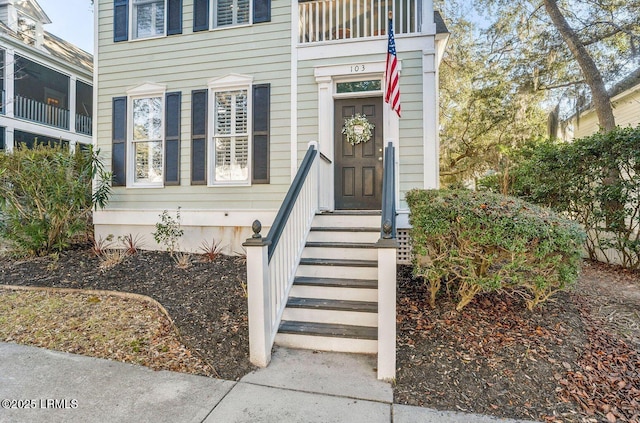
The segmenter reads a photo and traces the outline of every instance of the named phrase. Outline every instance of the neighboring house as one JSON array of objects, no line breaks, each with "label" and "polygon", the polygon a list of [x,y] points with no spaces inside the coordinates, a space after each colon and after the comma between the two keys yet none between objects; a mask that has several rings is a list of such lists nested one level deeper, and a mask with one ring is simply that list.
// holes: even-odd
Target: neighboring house
[{"label": "neighboring house", "polygon": [[[389,217],[398,229],[401,259],[408,260],[408,210],[403,196],[409,189],[438,187],[438,68],[448,36],[442,17],[434,12],[432,0],[322,0],[291,2],[255,0],[95,0],[97,50],[96,54],[97,122],[96,142],[113,174],[113,195],[106,209],[94,212],[95,236],[144,235],[147,248],[158,248],[151,235],[164,209],[174,214],[179,207],[184,235],[179,243],[182,250],[196,251],[203,242],[220,241],[228,253],[243,253],[243,242],[252,235],[252,222],[259,220],[266,236],[300,167],[310,166],[313,186],[302,189],[306,210],[290,213],[299,226],[278,246],[288,245],[280,270],[287,273],[306,266],[320,265],[298,281],[333,285],[363,280],[331,295],[331,305],[339,298],[359,301],[366,318],[356,325],[368,328],[361,332],[366,341],[345,346],[330,336],[315,338],[325,343],[317,348],[377,353],[376,341],[370,337],[376,323],[376,254],[375,243],[380,237],[383,179],[390,178],[388,199],[395,200],[399,218]],[[393,12],[400,76],[402,119],[383,100],[385,65],[387,50],[387,12]],[[341,133],[346,119],[363,113],[374,126],[371,141],[351,146]],[[283,319],[307,322],[315,317],[282,315],[293,274],[278,291],[272,329]],[[271,232],[268,263],[277,262],[273,231]],[[386,144],[395,146],[395,156],[383,161]],[[323,211],[322,222],[299,217]],[[315,272],[321,267],[338,270],[332,275]],[[345,323],[335,314],[327,325]],[[317,143],[305,162],[311,140]],[[315,286],[295,295],[309,296]],[[276,334],[269,332],[268,349]],[[247,253],[250,267],[254,255]],[[258,312],[250,306],[250,316]],[[343,249],[330,249],[332,243]]]},{"label": "neighboring house", "polygon": [[[612,87],[609,91],[614,114],[616,120],[616,124],[621,127],[625,127],[630,126],[635,127],[640,125],[640,67],[621,81]],[[600,129],[596,112],[592,104],[588,104],[581,108],[580,112],[573,115],[562,123],[560,130],[560,138],[568,140],[585,137],[595,133]]]},{"label": "neighboring house", "polygon": [[0,0],[0,85],[2,96],[0,115],[0,150],[11,150],[20,143],[30,147],[37,143],[69,145],[72,149],[77,143],[92,144],[93,95],[92,91],[93,71],[92,55],[44,30],[44,25],[52,22],[35,0]]}]

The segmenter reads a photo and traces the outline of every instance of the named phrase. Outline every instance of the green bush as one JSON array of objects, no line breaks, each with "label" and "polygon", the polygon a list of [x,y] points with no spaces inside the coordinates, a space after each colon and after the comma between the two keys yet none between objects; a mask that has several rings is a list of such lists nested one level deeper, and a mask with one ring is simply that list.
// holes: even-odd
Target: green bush
[{"label": "green bush", "polygon": [[[618,250],[621,264],[626,268],[640,269],[640,128],[616,128],[608,133],[599,133],[567,143],[547,142],[528,147],[521,152],[523,159],[511,174],[513,178],[510,193],[536,204],[547,206],[573,219],[585,227],[588,237],[585,246],[591,260],[604,257],[608,261],[614,261],[608,249]],[[479,185],[492,190],[492,180],[486,180]]]},{"label": "green bush", "polygon": [[[110,194],[109,175],[104,170],[96,152],[92,148],[84,149],[78,148],[74,154],[60,147],[37,146],[33,149],[19,148],[10,153],[0,154],[0,237],[9,241],[14,252],[20,255],[45,255],[53,251],[59,251],[69,246],[75,236],[91,233],[91,212],[94,207],[104,207]],[[91,190],[94,177],[96,182],[95,190]]]},{"label": "green bush", "polygon": [[457,311],[461,310],[478,293],[506,290],[521,295],[530,309],[550,298],[553,294],[570,286],[576,281],[581,261],[581,246],[584,240],[584,233],[578,225],[559,216],[549,209],[541,208],[518,199],[492,193],[461,190],[411,190],[406,196],[410,209],[411,234],[414,257],[414,274],[424,277],[431,291],[430,303],[433,308],[442,283],[458,294]]}]

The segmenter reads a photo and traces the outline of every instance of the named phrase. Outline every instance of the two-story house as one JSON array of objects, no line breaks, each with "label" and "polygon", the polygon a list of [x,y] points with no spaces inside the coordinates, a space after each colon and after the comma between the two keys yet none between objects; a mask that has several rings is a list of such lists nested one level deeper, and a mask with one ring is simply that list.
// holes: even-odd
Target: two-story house
[{"label": "two-story house", "polygon": [[92,55],[44,30],[46,24],[51,23],[50,19],[35,0],[1,0],[0,5],[0,86],[2,95],[0,106],[0,150],[10,150],[20,144],[30,147],[37,143],[69,145],[72,149],[77,144],[92,144],[93,88],[93,70]]},{"label": "two-story house", "polygon": [[[430,0],[322,0],[300,1],[245,0],[95,0],[97,50],[95,57],[97,144],[113,174],[113,195],[107,207],[94,213],[96,237],[131,234],[144,236],[146,248],[158,248],[151,235],[164,209],[174,214],[179,207],[184,235],[179,243],[183,250],[196,251],[203,241],[220,241],[228,253],[247,251],[249,266],[254,266],[254,247],[269,249],[264,265],[274,270],[270,282],[282,277],[283,283],[271,285],[267,297],[252,294],[253,274],[267,275],[271,270],[250,271],[249,297],[260,304],[250,307],[251,339],[262,330],[253,315],[268,301],[271,306],[262,345],[268,352],[280,327],[279,344],[355,352],[377,353],[377,277],[376,242],[380,237],[383,196],[389,207],[389,239],[397,228],[400,259],[407,260],[408,211],[403,194],[413,188],[438,187],[438,68],[447,37],[446,27]],[[392,16],[398,62],[402,117],[384,101],[386,64],[389,44],[388,15]],[[252,362],[265,365],[269,358],[255,356],[259,342],[252,341]],[[395,328],[395,314],[387,315],[386,325]],[[305,332],[300,343],[292,341],[297,332]],[[250,236],[256,245],[241,245]],[[395,257],[391,273],[395,288]],[[328,286],[329,294],[317,293]]]}]

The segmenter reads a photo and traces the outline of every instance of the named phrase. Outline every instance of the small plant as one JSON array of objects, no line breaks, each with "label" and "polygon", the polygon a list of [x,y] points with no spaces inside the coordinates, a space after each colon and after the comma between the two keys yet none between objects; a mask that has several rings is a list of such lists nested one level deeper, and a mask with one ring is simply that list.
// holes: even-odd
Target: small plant
[{"label": "small plant", "polygon": [[247,258],[247,253],[245,248],[243,246],[242,248],[242,252],[235,252],[236,256],[234,260],[235,263],[244,264],[246,264]]},{"label": "small plant", "polygon": [[188,253],[182,252],[178,252],[173,255],[174,261],[175,261],[178,268],[183,269],[188,269],[192,264],[191,259],[191,255]]},{"label": "small plant", "polygon": [[222,253],[222,247],[220,247],[220,240],[216,243],[214,238],[211,243],[206,242],[208,241],[203,241],[199,249],[204,260],[208,262],[212,262],[216,260]]},{"label": "small plant", "polygon": [[109,234],[106,239],[101,236],[96,240],[95,238],[93,241],[92,252],[98,257],[102,256],[106,250],[113,248],[113,235]]},{"label": "small plant", "polygon": [[124,261],[129,255],[127,251],[122,249],[106,249],[99,257],[101,261],[99,266],[100,270],[104,272],[116,266]]},{"label": "small plant", "polygon": [[240,286],[243,292],[243,296],[246,298],[248,298],[248,291],[247,282],[242,280],[239,277],[238,280],[240,284]]},{"label": "small plant", "polygon": [[152,233],[155,241],[160,245],[163,245],[173,258],[176,259],[175,254],[179,249],[179,239],[184,235],[184,231],[181,227],[180,222],[180,207],[178,207],[175,219],[169,215],[168,211],[164,210],[160,216],[160,222],[155,224],[156,231]]},{"label": "small plant", "polygon": [[134,236],[131,234],[127,234],[129,235],[119,236],[118,239],[119,243],[123,246],[129,255],[136,255],[143,244],[143,237],[139,235]]},{"label": "small plant", "polygon": [[51,261],[47,266],[47,270],[52,271],[56,270],[58,268],[59,254],[58,252],[54,252],[49,255],[49,257]]}]

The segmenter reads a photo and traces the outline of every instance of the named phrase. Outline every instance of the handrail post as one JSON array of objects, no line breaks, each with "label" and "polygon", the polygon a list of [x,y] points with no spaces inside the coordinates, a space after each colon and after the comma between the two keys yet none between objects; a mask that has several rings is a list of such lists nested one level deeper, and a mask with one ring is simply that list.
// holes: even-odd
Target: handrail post
[{"label": "handrail post", "polygon": [[261,227],[260,221],[255,220],[252,226],[254,235],[242,244],[246,249],[247,279],[248,313],[250,357],[250,363],[260,367],[265,367],[269,364],[271,357],[271,331],[270,288],[268,258],[268,248],[271,243],[260,235]]},{"label": "handrail post", "polygon": [[391,380],[395,378],[396,362],[396,266],[397,242],[395,239],[386,239],[382,238],[377,242],[378,266],[378,373],[377,378],[381,380]]},{"label": "handrail post", "polygon": [[390,141],[385,149],[384,171],[382,193],[382,211],[380,239],[377,243],[378,267],[378,379],[385,380],[391,380],[395,378],[396,362],[396,265],[398,244],[396,238],[395,178],[395,150],[393,145]]}]

